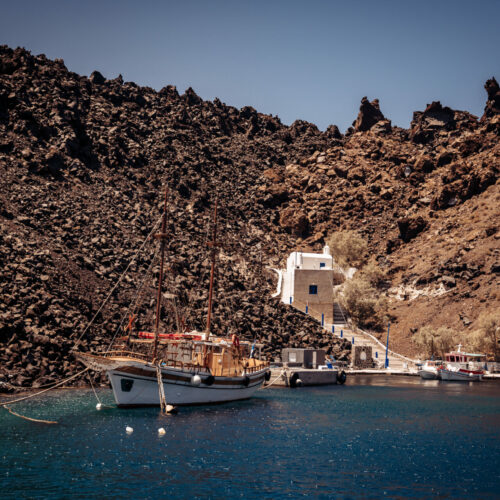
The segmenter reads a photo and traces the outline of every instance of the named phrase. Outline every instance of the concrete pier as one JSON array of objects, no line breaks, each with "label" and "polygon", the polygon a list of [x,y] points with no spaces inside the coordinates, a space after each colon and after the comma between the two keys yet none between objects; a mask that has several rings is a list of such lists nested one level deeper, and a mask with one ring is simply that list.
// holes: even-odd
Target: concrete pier
[{"label": "concrete pier", "polygon": [[280,387],[315,386],[316,385],[330,385],[338,383],[337,374],[340,372],[336,369],[309,369],[298,367],[275,367],[271,369],[271,376],[269,381],[264,385],[270,385]]}]

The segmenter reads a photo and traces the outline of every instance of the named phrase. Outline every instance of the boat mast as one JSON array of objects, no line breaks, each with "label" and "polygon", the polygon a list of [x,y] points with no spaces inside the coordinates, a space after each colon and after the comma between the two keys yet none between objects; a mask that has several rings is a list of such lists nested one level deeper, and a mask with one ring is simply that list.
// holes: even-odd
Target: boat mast
[{"label": "boat mast", "polygon": [[217,209],[218,201],[216,197],[215,203],[213,225],[212,241],[208,243],[208,246],[211,247],[211,265],[210,282],[208,303],[208,307],[205,340],[208,340],[210,336],[211,318],[212,312],[213,292],[213,288],[215,268],[216,253],[217,241]]},{"label": "boat mast", "polygon": [[153,363],[156,359],[159,335],[159,327],[161,308],[161,302],[164,267],[164,263],[165,249],[167,236],[166,232],[167,220],[167,210],[168,192],[168,188],[165,188],[164,210],[162,218],[161,232],[156,234],[155,233],[155,238],[160,240],[161,244],[160,245],[160,270],[157,297],[157,302],[155,324],[155,332],[153,352]]}]

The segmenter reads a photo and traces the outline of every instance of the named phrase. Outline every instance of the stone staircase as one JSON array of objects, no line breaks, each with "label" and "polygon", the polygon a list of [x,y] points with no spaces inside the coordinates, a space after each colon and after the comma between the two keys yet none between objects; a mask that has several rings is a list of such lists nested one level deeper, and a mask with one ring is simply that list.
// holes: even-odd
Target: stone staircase
[{"label": "stone staircase", "polygon": [[[337,338],[343,338],[349,341],[354,346],[367,346],[372,348],[372,356],[377,368],[385,369],[385,355],[386,349],[384,344],[376,339],[358,329],[353,329],[349,324],[347,320],[347,315],[339,303],[334,303],[333,312],[333,323],[326,323],[322,326]],[[395,371],[399,372],[408,370],[415,367],[413,360],[406,358],[395,353],[389,352],[388,357],[388,372]],[[304,312],[306,307],[299,303],[295,303],[290,306]],[[322,318],[314,313],[309,313],[309,315],[321,324]]]},{"label": "stone staircase", "polygon": [[342,325],[347,323],[347,315],[340,304],[336,302],[334,302],[333,307],[333,324],[338,325]]},{"label": "stone staircase", "polygon": [[[333,323],[329,323],[325,322],[320,313],[314,312],[311,308],[307,308],[305,304],[296,301],[289,306],[306,313],[320,324],[334,336],[338,338],[343,338],[349,341],[353,346],[367,346],[372,348],[372,357],[377,368],[385,370],[385,343],[379,341],[367,333],[362,331],[358,328],[352,328],[348,321],[347,314],[339,303],[333,303]],[[415,361],[390,351],[390,342],[389,345],[389,353],[387,357],[389,363],[388,372],[407,372],[412,369],[416,369]]]},{"label": "stone staircase", "polygon": [[[372,356],[378,368],[385,368],[385,347],[369,337],[369,336],[357,330],[353,330],[345,323],[339,324],[325,324],[324,328],[331,332],[334,337],[346,339],[354,346],[366,346],[372,348]],[[388,365],[389,370],[400,371],[406,370],[412,363],[390,352],[388,356],[389,366]]]},{"label": "stone staircase", "polygon": [[[331,332],[336,338],[343,338],[350,342],[353,346],[366,346],[372,348],[372,356],[378,368],[385,368],[385,347],[381,342],[380,344],[366,334],[358,330],[354,330],[345,323],[341,323],[339,324],[328,324],[324,325],[324,328]],[[405,359],[391,352],[390,351],[387,357],[389,364],[388,369],[392,371],[403,371],[411,368],[413,364],[411,360]]]}]

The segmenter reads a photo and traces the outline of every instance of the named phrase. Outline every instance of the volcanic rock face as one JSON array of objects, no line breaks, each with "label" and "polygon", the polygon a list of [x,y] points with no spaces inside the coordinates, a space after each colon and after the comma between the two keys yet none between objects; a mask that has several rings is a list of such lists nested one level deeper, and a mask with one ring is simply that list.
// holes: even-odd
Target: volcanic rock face
[{"label": "volcanic rock face", "polygon": [[[372,255],[384,266],[393,287],[437,286],[446,281],[449,292],[430,304],[425,297],[412,302],[411,315],[406,302],[391,301],[393,347],[411,354],[410,330],[426,323],[428,315],[448,326],[463,325],[459,315],[467,314],[473,329],[479,312],[500,306],[497,292],[499,196],[498,190],[499,154],[497,115],[484,117],[480,123],[471,115],[434,104],[416,115],[410,131],[387,125],[375,102],[364,104],[358,130],[343,137],[334,125],[322,133],[312,124],[298,120],[288,128],[276,117],[264,115],[249,107],[238,110],[219,101],[205,102],[190,88],[181,96],[172,85],[158,92],[118,78],[108,79],[94,72],[91,79],[69,72],[62,62],[4,47],[0,49],[0,310],[0,380],[15,385],[45,384],[77,370],[69,351],[159,219],[163,186],[169,185],[168,291],[177,294],[178,316],[168,300],[164,305],[164,329],[173,328],[177,320],[191,328],[203,328],[206,311],[209,261],[206,246],[214,197],[219,194],[221,243],[214,320],[214,333],[239,332],[243,338],[262,341],[268,358],[274,358],[282,347],[322,346],[343,359],[349,352],[311,319],[270,298],[277,280],[266,267],[282,267],[289,252],[296,249],[320,251],[326,237],[336,229],[357,229],[368,241]],[[148,270],[155,249],[146,245],[82,341],[82,349],[98,348],[123,331],[119,324],[135,312],[137,329],[151,329],[158,265]]]},{"label": "volcanic rock face", "polygon": [[[1,378],[16,385],[40,385],[72,373],[76,368],[69,351],[159,217],[162,186],[170,185],[168,289],[177,293],[181,319],[188,328],[203,328],[207,302],[208,268],[206,241],[215,194],[221,198],[220,223],[223,243],[218,273],[213,332],[238,331],[244,338],[264,341],[266,356],[274,358],[282,347],[303,345],[307,333],[307,344],[323,347],[342,358],[349,353],[312,320],[279,304],[278,299],[269,298],[275,286],[275,275],[266,271],[264,266],[281,258],[280,242],[289,238],[287,231],[276,241],[276,206],[288,200],[280,182],[262,172],[327,146],[330,139],[313,125],[300,121],[287,128],[275,117],[263,115],[248,107],[238,110],[219,101],[205,102],[190,88],[182,96],[170,85],[158,92],[118,79],[107,80],[97,71],[88,79],[67,71],[62,61],[53,62],[20,49],[0,48],[0,248],[3,262],[0,271],[0,338]],[[107,344],[114,333],[121,335],[120,320],[126,316],[129,303],[137,299],[137,286],[143,281],[152,255],[150,246],[141,254],[80,345],[84,350]],[[158,268],[154,267],[137,304],[137,328],[149,329]],[[166,328],[174,327],[175,317],[169,304],[165,304]],[[302,234],[307,226],[307,219],[299,218],[290,233]],[[271,193],[258,189],[269,182],[275,186]]]}]

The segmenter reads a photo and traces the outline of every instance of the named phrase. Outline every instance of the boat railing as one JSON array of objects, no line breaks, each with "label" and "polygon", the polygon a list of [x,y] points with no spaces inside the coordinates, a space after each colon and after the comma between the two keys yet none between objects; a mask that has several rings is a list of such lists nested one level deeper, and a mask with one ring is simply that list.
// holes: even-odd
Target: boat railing
[{"label": "boat railing", "polygon": [[143,360],[147,360],[151,357],[149,355],[137,352],[130,351],[124,350],[112,350],[103,353],[99,353],[100,356],[107,357],[129,357],[138,358]]},{"label": "boat railing", "polygon": [[[197,363],[179,360],[177,357],[179,353],[176,351],[164,351],[158,361],[161,366],[167,366],[171,368],[182,370],[189,370],[195,373],[204,372],[208,371],[206,367]],[[114,350],[99,354],[104,357],[121,357],[134,358],[143,361],[151,361],[151,355],[125,350]],[[260,362],[253,366],[242,366],[242,371],[246,374],[251,374],[261,370],[269,365],[269,363],[258,360]]]}]

